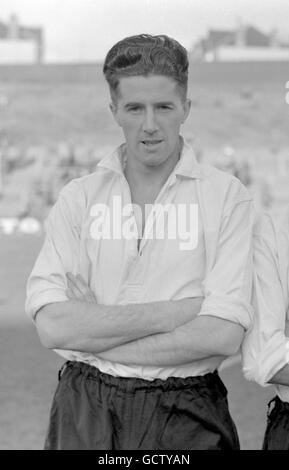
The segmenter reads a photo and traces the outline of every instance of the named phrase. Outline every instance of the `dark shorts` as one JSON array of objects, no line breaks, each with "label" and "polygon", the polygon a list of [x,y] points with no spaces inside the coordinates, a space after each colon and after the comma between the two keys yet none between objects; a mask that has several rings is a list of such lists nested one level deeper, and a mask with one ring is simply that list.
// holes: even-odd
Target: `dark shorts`
[{"label": "dark shorts", "polygon": [[164,381],[159,379],[151,381],[134,378],[121,378],[102,373],[96,368],[80,362],[67,362],[61,374],[51,409],[50,422],[44,449],[53,450],[57,449],[124,450],[138,449],[149,450],[191,450],[204,449],[225,450],[239,450],[239,441],[235,426],[229,413],[227,399],[227,390],[216,372],[203,376],[183,378],[171,377]]},{"label": "dark shorts", "polygon": [[267,422],[267,426],[264,438],[263,445],[263,450],[289,450],[289,403],[283,401],[277,396],[272,400],[268,404]]}]

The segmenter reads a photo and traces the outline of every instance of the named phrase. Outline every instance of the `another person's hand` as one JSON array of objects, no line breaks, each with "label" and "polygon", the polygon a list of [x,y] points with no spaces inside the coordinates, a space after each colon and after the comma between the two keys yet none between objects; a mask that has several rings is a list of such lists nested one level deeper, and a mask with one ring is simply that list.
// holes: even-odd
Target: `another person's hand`
[{"label": "another person's hand", "polygon": [[90,288],[86,283],[80,274],[74,275],[70,272],[66,273],[68,287],[66,291],[67,296],[71,300],[76,300],[84,302],[96,303],[97,300],[94,294]]}]

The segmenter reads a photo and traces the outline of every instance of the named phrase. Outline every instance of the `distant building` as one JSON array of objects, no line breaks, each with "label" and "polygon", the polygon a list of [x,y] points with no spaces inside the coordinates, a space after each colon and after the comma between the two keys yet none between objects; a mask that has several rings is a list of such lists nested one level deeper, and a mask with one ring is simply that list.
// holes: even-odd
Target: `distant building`
[{"label": "distant building", "polygon": [[278,39],[276,29],[269,34],[264,33],[252,26],[239,25],[235,30],[209,30],[207,36],[196,43],[192,49],[191,56],[193,60],[200,60],[209,62],[216,61],[289,61],[289,44],[283,43]]},{"label": "distant building", "polygon": [[9,21],[6,23],[0,20],[0,64],[20,64],[39,63],[43,62],[44,44],[43,32],[42,28],[34,28],[21,25],[16,15],[11,15]]}]

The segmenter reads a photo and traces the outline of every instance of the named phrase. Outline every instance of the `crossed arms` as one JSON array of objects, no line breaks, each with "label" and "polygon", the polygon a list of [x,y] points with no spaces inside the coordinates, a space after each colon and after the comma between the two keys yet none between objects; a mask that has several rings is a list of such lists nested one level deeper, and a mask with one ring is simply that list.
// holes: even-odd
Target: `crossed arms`
[{"label": "crossed arms", "polygon": [[59,302],[47,305],[38,311],[36,322],[40,338],[44,346],[54,349],[66,349],[92,353],[103,359],[125,364],[156,365],[164,366],[182,364],[213,355],[233,355],[239,348],[243,334],[243,328],[239,325],[228,321],[206,316],[197,318],[203,299],[199,297],[174,301],[167,301],[119,306],[108,306],[98,305],[92,292],[81,277],[68,274],[68,287],[67,294],[70,300],[66,302]]},{"label": "crossed arms", "polygon": [[[250,294],[246,291],[250,283],[251,252],[251,222],[252,210],[250,204],[245,201],[231,206],[223,218],[219,234],[216,258],[203,284],[204,298],[196,298],[124,305],[102,305],[96,302],[92,293],[87,291],[88,287],[80,278],[74,278],[74,288],[71,277],[69,285],[65,273],[69,271],[76,273],[77,257],[79,241],[78,230],[71,230],[79,224],[71,216],[67,201],[60,201],[63,206],[56,206],[47,225],[48,231],[43,254],[34,271],[30,285],[29,304],[33,305],[33,298],[39,303],[36,324],[40,338],[44,346],[54,349],[72,350],[95,354],[97,357],[124,364],[156,365],[160,366],[184,364],[212,356],[228,356],[236,353],[240,346],[244,332],[251,322],[249,303]],[[52,257],[54,261],[54,271],[49,270]],[[64,294],[64,288],[70,288],[70,296]],[[55,230],[56,225],[62,229]]]}]

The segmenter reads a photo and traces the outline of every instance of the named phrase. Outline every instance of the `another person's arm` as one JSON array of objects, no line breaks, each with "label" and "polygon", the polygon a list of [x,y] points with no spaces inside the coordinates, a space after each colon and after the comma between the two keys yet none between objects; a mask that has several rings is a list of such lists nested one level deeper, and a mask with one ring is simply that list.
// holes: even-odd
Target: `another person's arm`
[{"label": "another person's arm", "polygon": [[[285,331],[285,355],[286,353],[285,361],[287,361],[286,365],[285,365],[278,370],[271,378],[268,382],[270,384],[275,384],[289,386],[289,325],[286,321],[286,311],[285,314],[285,324],[286,322]],[[284,337],[282,337],[282,343],[284,343]],[[284,358],[282,358],[283,363],[284,362]],[[281,365],[280,363],[278,367],[282,366]],[[289,258],[288,260],[288,265],[289,263]]]},{"label": "another person's arm", "polygon": [[268,383],[289,385],[288,351],[286,347],[288,341],[285,335],[286,309],[284,296],[280,276],[280,263],[288,263],[287,259],[279,259],[274,225],[270,217],[264,214],[255,229],[254,244],[254,285],[252,302],[255,310],[254,322],[252,327],[247,333],[242,347],[243,371],[246,378],[255,381],[264,387]]}]

